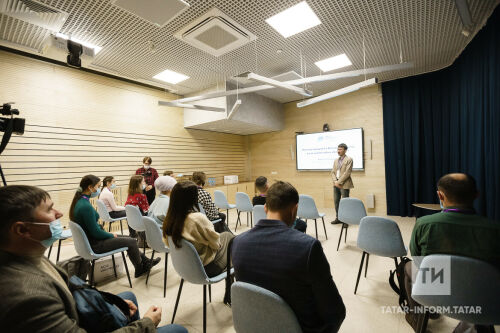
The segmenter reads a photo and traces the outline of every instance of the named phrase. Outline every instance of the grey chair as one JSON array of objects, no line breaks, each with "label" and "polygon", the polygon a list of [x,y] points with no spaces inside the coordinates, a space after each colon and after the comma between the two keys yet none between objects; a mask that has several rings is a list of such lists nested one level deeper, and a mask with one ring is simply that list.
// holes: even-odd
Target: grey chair
[{"label": "grey chair", "polygon": [[92,249],[85,233],[81,226],[76,223],[70,221],[69,226],[73,236],[75,249],[78,255],[87,260],[91,261],[90,285],[94,286],[94,276],[95,260],[105,257],[110,256],[112,257],[114,273],[116,278],[117,276],[116,267],[115,262],[114,255],[120,253],[121,253],[126,271],[130,287],[132,289],[132,285],[128,268],[124,252],[128,250],[128,247],[124,247],[120,248],[104,253],[95,253]]},{"label": "grey chair", "polygon": [[[206,212],[203,207],[202,204],[198,203],[198,207],[199,211],[200,212],[206,216]],[[222,219],[217,219],[212,221],[210,221],[214,224],[218,223],[222,221]]]},{"label": "grey chair", "polygon": [[355,286],[354,294],[356,294],[364,261],[366,255],[365,277],[366,277],[369,259],[370,254],[393,258],[397,268],[398,263],[397,258],[401,258],[407,254],[407,250],[404,244],[400,230],[395,221],[387,218],[370,216],[367,216],[361,219],[357,241],[357,245],[363,252]]},{"label": "grey chair", "polygon": [[[61,236],[58,241],[58,248],[56,258],[56,263],[59,261],[61,245],[62,241],[72,237],[72,233],[71,230],[66,229],[62,232]],[[50,258],[53,245],[53,244],[51,244],[47,257],[49,260]]]},{"label": "grey chair", "polygon": [[257,221],[256,222],[256,223],[262,219],[266,219],[267,218],[266,213],[264,209],[264,205],[255,205],[253,208],[253,220]]},{"label": "grey chair", "polygon": [[[126,205],[125,207],[127,219],[128,224],[137,232],[143,232],[145,231],[145,227],[142,221],[143,216],[140,211],[138,207],[131,205]],[[143,252],[145,255],[146,251],[146,240],[144,240]]]},{"label": "grey chair", "polygon": [[236,282],[232,284],[231,292],[233,320],[235,331],[239,333],[272,332],[303,333],[295,314],[288,304],[278,295],[268,290],[255,285],[243,282]]},{"label": "grey chair", "polygon": [[347,234],[347,230],[349,225],[359,225],[362,218],[367,216],[365,207],[362,201],[356,198],[341,198],[339,205],[338,218],[340,222],[342,222],[340,235],[338,243],[337,250],[338,251],[343,232],[345,228],[344,242],[346,242]]},{"label": "grey chair", "polygon": [[[154,258],[155,252],[161,253],[165,253],[164,276],[164,281],[163,292],[165,298],[166,296],[167,272],[169,248],[165,245],[163,241],[161,228],[159,226],[155,221],[155,220],[149,217],[143,216],[142,221],[145,227],[146,238],[153,251],[152,250],[151,260],[155,259]],[[149,277],[151,270],[149,270],[147,274],[146,281],[146,285],[147,285]]]},{"label": "grey chair", "polygon": [[[412,288],[412,298],[424,306],[456,307],[480,307],[480,311],[473,313],[465,311],[453,311],[444,315],[452,318],[477,325],[483,325],[483,331],[494,332],[493,325],[500,325],[500,270],[492,265],[476,259],[453,255],[430,255],[423,258]],[[448,261],[452,272],[449,272],[450,282],[450,295],[426,295],[426,286],[423,282],[423,272],[427,271],[427,283],[431,278],[431,271],[439,271]],[[418,324],[417,332],[426,332],[429,315],[427,311]]]},{"label": "grey chair", "polygon": [[236,207],[237,211],[237,220],[236,222],[235,233],[239,222],[241,226],[241,222],[240,213],[242,212],[246,212],[247,214],[247,227],[248,225],[249,218],[251,222],[251,227],[253,227],[253,218],[252,214],[253,210],[253,206],[251,201],[247,193],[241,192],[237,192],[235,196]]},{"label": "grey chair", "polygon": [[122,220],[126,220],[126,218],[111,218],[105,204],[102,200],[98,199],[99,200],[96,200],[97,209],[100,219],[104,222],[108,222],[109,224],[108,231],[110,232],[111,231],[111,227],[113,222],[119,221],[120,225],[121,233],[123,236],[123,231]]},{"label": "grey chair", "polygon": [[[171,236],[168,236],[168,241],[172,262],[175,270],[180,275],[181,279],[175,305],[172,320],[172,324],[174,321],[181,294],[184,281],[187,281],[194,284],[203,285],[203,332],[206,332],[206,303],[207,285],[209,288],[209,300],[211,303],[211,290],[210,285],[222,281],[227,277],[227,272],[224,272],[214,277],[208,277],[201,260],[194,246],[189,242],[183,239],[181,241],[181,247],[177,248],[174,244]],[[234,273],[234,269],[231,269],[230,275]]]},{"label": "grey chair", "polygon": [[323,225],[326,239],[328,239],[324,219],[325,213],[319,213],[313,198],[308,195],[300,194],[299,199],[297,215],[299,218],[303,218],[307,222],[308,219],[313,219],[315,223],[315,229],[316,237],[318,240],[317,223],[317,219],[321,218]]},{"label": "grey chair", "polygon": [[215,190],[214,193],[214,203],[217,208],[221,209],[226,210],[226,223],[229,227],[229,210],[237,207],[233,204],[229,204],[225,195],[224,192],[223,192],[219,190]]}]

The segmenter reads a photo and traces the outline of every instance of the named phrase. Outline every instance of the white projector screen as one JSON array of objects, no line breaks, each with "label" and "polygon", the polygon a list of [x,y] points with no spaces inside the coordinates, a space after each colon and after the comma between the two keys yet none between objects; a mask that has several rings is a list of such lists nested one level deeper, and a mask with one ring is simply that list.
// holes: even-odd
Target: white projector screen
[{"label": "white projector screen", "polygon": [[302,134],[296,135],[296,164],[297,170],[325,171],[332,169],[334,160],[338,157],[337,148],[340,143],[344,143],[348,146],[347,155],[353,158],[353,170],[364,170],[363,151],[363,128],[354,128],[352,129],[340,130],[308,134]]}]

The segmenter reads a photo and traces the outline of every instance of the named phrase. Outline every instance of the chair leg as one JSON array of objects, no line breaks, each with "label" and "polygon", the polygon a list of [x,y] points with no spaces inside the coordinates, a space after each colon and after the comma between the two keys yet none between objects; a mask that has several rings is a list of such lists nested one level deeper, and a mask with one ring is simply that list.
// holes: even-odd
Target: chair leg
[{"label": "chair leg", "polygon": [[[237,212],[237,219],[235,228],[235,232],[236,232],[238,224],[238,223],[240,220],[240,213],[242,212],[238,211]],[[241,225],[241,222],[240,223]]]},{"label": "chair leg", "polygon": [[90,281],[90,286],[94,286],[94,271],[95,265],[95,261],[94,258],[91,262],[91,272],[90,279],[89,283]]},{"label": "chair leg", "polygon": [[229,228],[229,209],[227,209],[226,212],[226,224]]},{"label": "chair leg", "polygon": [[209,295],[209,301],[211,304],[211,286],[209,283],[208,287]]},{"label": "chair leg", "polygon": [[315,225],[315,229],[316,239],[318,239],[317,225],[317,221],[318,220],[314,219]]},{"label": "chair leg", "polygon": [[340,244],[344,228],[344,224],[342,222],[341,229],[341,230],[338,242],[337,251],[338,251]]},{"label": "chair leg", "polygon": [[119,223],[120,223],[121,233],[123,236],[123,228],[122,221],[124,220],[120,220]]},{"label": "chair leg", "polygon": [[364,276],[366,279],[368,265],[369,261],[369,255],[371,254],[367,253],[366,260],[365,268],[365,272]]},{"label": "chair leg", "polygon": [[167,278],[167,274],[168,258],[168,252],[165,252],[165,261],[164,278],[164,299],[166,296],[166,290]]},{"label": "chair leg", "polygon": [[51,245],[49,249],[49,254],[48,252],[47,258],[50,259],[50,257],[53,245]]},{"label": "chair leg", "polygon": [[358,272],[357,279],[355,287],[354,294],[356,294],[360,278],[361,272],[362,272],[363,264],[365,257],[366,253],[367,254],[364,250],[363,252],[360,267]]},{"label": "chair leg", "polygon": [[253,213],[250,213],[251,226],[253,229]]},{"label": "chair leg", "polygon": [[247,211],[246,213],[247,217],[246,221],[247,219],[246,223],[247,221],[247,228],[249,225],[249,215]]},{"label": "chair leg", "polygon": [[172,319],[171,324],[175,323],[174,322],[175,317],[177,309],[179,302],[182,289],[184,281],[184,279],[181,279],[181,281],[179,287],[176,301],[175,305]]},{"label": "chair leg", "polygon": [[345,236],[344,241],[345,244],[346,242],[348,228],[349,225],[347,224],[345,224],[345,231],[344,238]]},{"label": "chair leg", "polygon": [[112,232],[111,231],[112,222],[108,222],[108,232]]},{"label": "chair leg", "polygon": [[204,283],[203,288],[203,333],[206,333],[206,291],[207,287]]},{"label": "chair leg", "polygon": [[417,328],[416,332],[419,333],[425,333],[426,331],[429,318],[429,312],[427,311],[426,310],[423,316],[419,316],[419,319],[417,324]]},{"label": "chair leg", "polygon": [[322,217],[322,221],[324,229],[326,239],[328,239],[326,229],[324,218],[325,217]]},{"label": "chair leg", "polygon": [[117,278],[117,274],[115,260],[114,255],[113,253],[112,258],[113,266],[115,278]]},{"label": "chair leg", "polygon": [[398,263],[397,258],[396,257],[392,258],[394,259],[396,269],[397,269]]},{"label": "chair leg", "polygon": [[62,240],[60,238],[58,241],[58,247],[56,259],[56,265],[59,260],[60,255],[61,245]]},{"label": "chair leg", "polygon": [[[151,270],[152,269],[149,269],[147,274],[146,281],[146,285],[147,285],[149,277]],[[151,258],[150,260],[152,261],[154,257],[155,252],[153,249],[152,253]]]},{"label": "chair leg", "polygon": [[120,252],[122,253],[122,257],[123,259],[124,265],[128,279],[130,288],[132,288],[132,285],[129,272],[128,267],[126,260],[126,258],[124,252]]}]

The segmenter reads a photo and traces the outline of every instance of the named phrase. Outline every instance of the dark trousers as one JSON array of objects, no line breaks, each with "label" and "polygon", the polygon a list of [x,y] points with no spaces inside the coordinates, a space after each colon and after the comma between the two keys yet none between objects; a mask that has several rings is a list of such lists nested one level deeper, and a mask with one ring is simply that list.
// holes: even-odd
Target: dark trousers
[{"label": "dark trousers", "polygon": [[109,213],[110,217],[114,219],[117,218],[125,218],[126,216],[126,211],[124,210],[122,211],[110,211]]},{"label": "dark trousers", "polygon": [[154,185],[151,190],[147,191],[144,190],[143,193],[146,195],[147,199],[149,205],[151,205],[154,200],[156,196],[156,193]]},{"label": "dark trousers", "polygon": [[340,189],[334,186],[334,201],[336,212],[336,216],[338,220],[338,215],[339,205],[341,198],[345,198],[349,197],[349,195],[350,189]]},{"label": "dark trousers", "polygon": [[91,242],[91,246],[94,252],[99,253],[103,253],[107,252],[123,247],[128,247],[127,253],[132,263],[136,269],[140,268],[142,263],[142,257],[138,248],[137,241],[129,236],[119,235],[117,237],[101,240],[94,240]]},{"label": "dark trousers", "polygon": [[294,229],[299,231],[303,233],[305,233],[307,228],[307,224],[304,220],[298,219],[296,219],[292,227]]},{"label": "dark trousers", "polygon": [[226,218],[226,216],[224,213],[220,213],[219,211],[219,219],[221,219],[221,221],[217,223],[214,224],[214,230],[219,233],[225,232],[226,231],[230,231],[227,226],[225,222]]}]

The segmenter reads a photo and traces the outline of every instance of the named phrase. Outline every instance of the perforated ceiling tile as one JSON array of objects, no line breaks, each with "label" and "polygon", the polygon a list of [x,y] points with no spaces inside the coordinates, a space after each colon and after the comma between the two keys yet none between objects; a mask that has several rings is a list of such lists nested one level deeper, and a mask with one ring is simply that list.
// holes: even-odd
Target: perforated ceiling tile
[{"label": "perforated ceiling tile", "polygon": [[[451,64],[484,24],[500,0],[468,0],[474,26],[469,38],[462,35],[462,24],[453,0],[306,0],[323,24],[285,39],[265,22],[266,19],[299,2],[299,0],[186,0],[191,7],[161,28],[113,5],[109,0],[88,1],[68,0],[43,0],[39,2],[69,13],[69,17],[61,30],[63,34],[71,34],[76,38],[103,47],[94,60],[96,66],[128,77],[163,86],[151,80],[154,75],[166,69],[187,75],[189,79],[177,85],[167,85],[182,95],[202,90],[222,83],[227,78],[248,71],[269,77],[292,71],[304,77],[321,74],[313,62],[343,53],[347,55],[353,64],[350,70],[363,68],[363,39],[366,49],[366,67],[400,63],[400,57],[415,64],[412,69],[382,73],[377,76],[381,82],[437,70]],[[213,56],[175,38],[173,34],[214,7],[219,9],[239,24],[257,36],[257,40],[219,57]],[[40,49],[48,31],[7,16],[0,15],[0,39],[35,49]],[[317,95],[362,80],[358,78],[312,84],[308,87]]]}]

